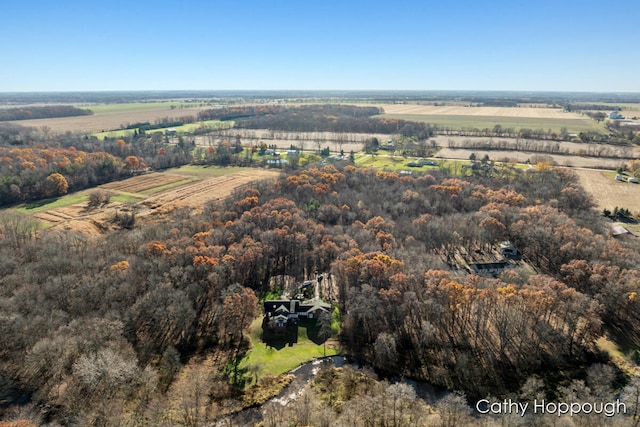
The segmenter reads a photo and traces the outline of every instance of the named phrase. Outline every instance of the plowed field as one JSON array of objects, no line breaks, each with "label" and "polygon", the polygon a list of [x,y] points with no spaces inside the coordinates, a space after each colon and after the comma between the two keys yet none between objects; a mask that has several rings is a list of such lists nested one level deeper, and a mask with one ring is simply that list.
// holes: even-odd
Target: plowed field
[{"label": "plowed field", "polygon": [[88,209],[86,195],[81,202],[37,212],[33,216],[49,224],[51,229],[60,229],[73,230],[94,236],[114,228],[111,220],[117,212],[135,211],[137,220],[143,222],[148,222],[163,217],[177,208],[190,207],[197,211],[201,211],[206,202],[212,200],[222,200],[230,196],[234,190],[255,181],[277,177],[280,172],[273,170],[242,168],[206,168],[193,165],[168,171],[151,173],[103,185],[99,188],[110,191],[116,198],[123,197],[127,200],[138,200],[138,202],[123,203],[113,200],[102,208]]},{"label": "plowed field", "polygon": [[143,205],[151,207],[160,207],[172,209],[179,207],[189,206],[197,209],[201,209],[205,203],[211,200],[221,200],[231,195],[233,190],[254,181],[269,178],[274,178],[278,176],[279,172],[268,170],[252,170],[249,172],[241,172],[223,176],[206,178],[199,181],[189,183],[159,194],[144,201]]},{"label": "plowed field", "polygon": [[134,177],[125,180],[109,183],[101,186],[101,188],[131,193],[142,193],[153,189],[159,187],[185,180],[187,177],[180,175],[176,175],[165,173],[154,172],[147,174]]}]

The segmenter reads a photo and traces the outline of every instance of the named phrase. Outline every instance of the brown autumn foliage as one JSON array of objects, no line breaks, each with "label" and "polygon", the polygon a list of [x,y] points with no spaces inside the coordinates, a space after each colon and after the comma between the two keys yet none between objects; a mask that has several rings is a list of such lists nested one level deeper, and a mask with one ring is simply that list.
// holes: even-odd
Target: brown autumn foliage
[{"label": "brown autumn foliage", "polygon": [[[1,217],[0,260],[0,376],[11,379],[8,406],[19,404],[25,395],[51,418],[81,417],[79,423],[105,419],[116,414],[162,418],[162,403],[181,364],[214,351],[220,367],[247,345],[243,330],[257,313],[257,297],[280,290],[286,276],[299,283],[319,272],[332,279],[331,297],[343,315],[340,341],[343,351],[372,366],[466,392],[470,396],[501,396],[518,389],[534,374],[551,394],[557,390],[558,379],[583,379],[591,362],[608,363],[594,343],[602,334],[640,344],[639,265],[638,242],[612,240],[602,219],[585,204],[563,204],[563,190],[580,191],[570,173],[549,171],[504,178],[478,176],[456,179],[433,172],[428,179],[376,173],[372,170],[328,166],[300,170],[272,185],[259,184],[227,201],[208,206],[204,213],[176,212],[169,225],[163,223],[114,232],[96,240],[66,232],[21,236],[18,223]],[[512,240],[534,268],[509,270],[494,279],[452,271],[446,262],[464,248],[470,252],[490,248],[504,239]],[[198,395],[212,404],[230,396],[199,388]],[[211,369],[216,381],[229,380],[224,373]],[[114,383],[115,393],[101,392]]]}]

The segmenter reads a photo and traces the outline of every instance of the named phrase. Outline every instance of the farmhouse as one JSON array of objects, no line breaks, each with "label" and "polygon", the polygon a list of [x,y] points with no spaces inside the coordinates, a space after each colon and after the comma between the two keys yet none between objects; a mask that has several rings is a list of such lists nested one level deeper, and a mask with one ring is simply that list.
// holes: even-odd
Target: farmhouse
[{"label": "farmhouse", "polygon": [[612,120],[623,120],[626,118],[617,111],[613,111],[609,113],[608,118]]}]

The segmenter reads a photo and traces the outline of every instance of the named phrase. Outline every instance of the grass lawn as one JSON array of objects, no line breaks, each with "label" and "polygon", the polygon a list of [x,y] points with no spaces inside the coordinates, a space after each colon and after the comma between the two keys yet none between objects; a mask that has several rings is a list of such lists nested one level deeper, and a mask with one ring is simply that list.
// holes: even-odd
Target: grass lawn
[{"label": "grass lawn", "polygon": [[[262,316],[253,321],[250,327],[250,335],[252,346],[240,364],[240,368],[248,368],[254,366],[258,368],[257,373],[258,377],[264,377],[265,375],[276,376],[286,373],[305,363],[324,356],[324,346],[316,344],[310,339],[307,333],[307,328],[300,326],[298,329],[298,335],[297,342],[290,346],[286,345],[281,348],[270,347],[261,340],[262,328]],[[339,354],[339,350],[332,345],[326,347],[326,356],[330,356]]]},{"label": "grass lawn", "polygon": [[[355,155],[355,165],[359,167],[372,168],[382,170],[398,172],[402,170],[412,171],[418,173],[424,173],[441,167],[439,166],[431,166],[427,165],[420,167],[410,167],[406,165],[410,162],[418,159],[413,157],[393,156],[376,154],[378,155],[375,155],[359,153]],[[449,168],[459,161],[447,160],[442,163],[445,168]],[[460,161],[459,164],[470,163],[467,161]],[[433,159],[440,163],[443,160]]]},{"label": "grass lawn", "polygon": [[[472,172],[463,170],[461,165],[469,164],[470,160],[443,160],[435,159],[439,164],[439,166],[430,166],[426,165],[421,167],[410,167],[406,164],[417,159],[413,158],[406,158],[401,156],[375,155],[359,153],[355,155],[355,167],[374,168],[380,170],[397,172],[404,171],[411,171],[418,175],[443,168],[449,170],[449,173],[456,175],[464,175]],[[530,167],[525,164],[517,164],[512,167],[519,170],[524,170]],[[502,162],[495,162],[496,169],[501,170]]]},{"label": "grass lawn", "polygon": [[375,117],[399,119],[426,123],[456,130],[460,130],[464,128],[487,129],[493,129],[495,125],[499,125],[504,128],[523,129],[523,128],[549,130],[560,132],[562,128],[567,128],[568,132],[575,133],[591,131],[606,134],[607,132],[603,126],[588,118],[582,119],[565,119],[543,118],[515,117],[448,115],[396,114],[386,114]]}]

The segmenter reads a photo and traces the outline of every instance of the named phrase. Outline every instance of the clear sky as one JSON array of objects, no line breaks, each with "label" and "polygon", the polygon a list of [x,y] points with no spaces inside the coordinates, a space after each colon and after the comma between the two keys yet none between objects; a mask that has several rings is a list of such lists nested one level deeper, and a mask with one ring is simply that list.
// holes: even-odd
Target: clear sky
[{"label": "clear sky", "polygon": [[200,0],[168,1],[158,0],[60,1],[5,0],[0,8],[0,92],[21,91],[157,90],[495,90],[640,92],[640,1],[547,0],[439,0],[393,1],[275,0]]}]

